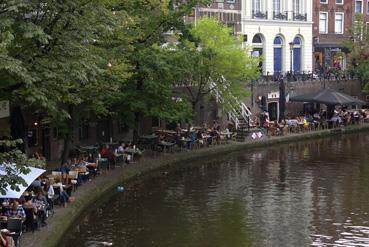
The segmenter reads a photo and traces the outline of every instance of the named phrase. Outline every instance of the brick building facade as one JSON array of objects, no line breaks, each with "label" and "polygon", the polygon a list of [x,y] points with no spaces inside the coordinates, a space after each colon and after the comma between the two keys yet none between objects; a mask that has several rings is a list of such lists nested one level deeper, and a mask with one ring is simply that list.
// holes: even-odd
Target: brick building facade
[{"label": "brick building facade", "polygon": [[196,23],[197,18],[204,16],[213,17],[217,18],[225,24],[232,29],[235,34],[241,33],[241,0],[215,0],[207,5],[202,6],[198,6],[194,9],[192,13],[188,18],[189,21]]},{"label": "brick building facade", "polygon": [[351,38],[350,28],[353,24],[354,2],[353,0],[314,0],[313,5],[313,28],[314,62],[314,69],[322,71],[334,67],[344,69],[346,68],[346,51],[344,47],[343,42]]}]

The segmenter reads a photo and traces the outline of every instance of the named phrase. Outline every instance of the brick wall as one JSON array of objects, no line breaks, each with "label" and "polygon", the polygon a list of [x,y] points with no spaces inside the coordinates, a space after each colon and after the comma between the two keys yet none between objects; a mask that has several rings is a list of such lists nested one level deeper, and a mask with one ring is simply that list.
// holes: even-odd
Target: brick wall
[{"label": "brick wall", "polygon": [[[352,25],[353,21],[353,1],[344,0],[344,5],[336,4],[336,0],[327,0],[327,4],[320,3],[320,0],[313,0],[313,34],[315,43],[336,43],[334,44],[340,43],[350,37],[350,33],[349,30]],[[320,12],[328,12],[328,34],[323,34],[319,33],[319,16]],[[335,12],[340,12],[344,14],[344,21],[343,34],[335,34]],[[367,1],[363,1],[364,4]]]}]

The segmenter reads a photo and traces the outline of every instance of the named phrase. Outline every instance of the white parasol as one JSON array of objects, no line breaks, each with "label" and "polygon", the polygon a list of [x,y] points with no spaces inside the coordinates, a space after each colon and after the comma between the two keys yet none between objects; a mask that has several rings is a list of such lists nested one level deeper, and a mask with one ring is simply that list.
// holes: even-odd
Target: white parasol
[{"label": "white parasol", "polygon": [[[0,192],[0,198],[13,198],[17,199],[20,198],[23,193],[35,179],[45,172],[47,170],[32,167],[28,167],[30,170],[30,172],[26,174],[19,174],[19,176],[23,178],[27,184],[28,185],[24,186],[20,184],[18,186],[20,190],[18,191],[12,190],[9,185],[5,188],[6,190],[6,194],[2,195]],[[0,165],[0,176],[6,176],[5,170],[3,165]]]}]

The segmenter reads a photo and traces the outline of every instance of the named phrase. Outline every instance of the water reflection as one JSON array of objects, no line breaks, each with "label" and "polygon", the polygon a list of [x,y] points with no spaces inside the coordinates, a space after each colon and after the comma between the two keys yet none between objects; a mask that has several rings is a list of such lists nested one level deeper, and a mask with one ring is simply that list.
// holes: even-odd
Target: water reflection
[{"label": "water reflection", "polygon": [[112,242],[116,246],[193,246],[197,247],[254,246],[369,246],[369,154],[367,147],[369,140],[369,134],[358,134],[314,141],[289,144],[230,155],[214,162],[199,163],[194,166],[183,166],[182,169],[147,180],[142,183],[128,186],[124,194],[119,194],[85,217],[69,236],[64,246],[101,246],[101,241]]}]

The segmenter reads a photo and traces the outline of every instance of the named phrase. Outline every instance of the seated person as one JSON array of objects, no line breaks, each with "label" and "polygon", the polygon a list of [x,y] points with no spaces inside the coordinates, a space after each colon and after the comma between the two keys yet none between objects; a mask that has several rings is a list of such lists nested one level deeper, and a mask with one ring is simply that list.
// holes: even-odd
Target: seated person
[{"label": "seated person", "polygon": [[69,167],[69,162],[65,162],[61,165],[60,170],[61,174],[62,172],[61,177],[65,182],[67,180],[69,171],[71,170],[70,165]]},{"label": "seated person", "polygon": [[19,203],[17,200],[14,200],[11,205],[11,207],[7,210],[6,215],[7,217],[14,218],[21,218],[23,222],[24,221],[26,216],[23,208]]},{"label": "seated person", "polygon": [[42,183],[40,177],[38,177],[37,179],[36,177],[36,181],[35,179],[31,184],[32,189],[34,190],[38,188],[41,188],[42,187]]},{"label": "seated person", "polygon": [[101,150],[100,153],[101,157],[103,158],[107,158],[109,159],[110,154],[109,145],[103,145]]},{"label": "seated person", "polygon": [[73,201],[73,198],[69,196],[67,192],[64,190],[63,185],[60,180],[60,179],[57,178],[55,181],[54,187],[55,186],[59,187],[60,191],[60,193],[61,201],[64,207],[67,207],[67,203]]},{"label": "seated person", "polygon": [[36,224],[34,222],[36,221],[38,212],[36,207],[32,202],[32,197],[30,194],[25,196],[25,202],[23,205],[26,215],[26,219],[24,223],[27,231],[32,230],[33,230],[36,228]]},{"label": "seated person", "polygon": [[109,149],[109,145],[103,145],[102,150],[101,148],[100,154],[102,158],[107,158],[109,162],[109,165],[115,165],[115,156],[113,152]]},{"label": "seated person", "polygon": [[70,167],[69,165],[70,161],[68,162],[64,162],[61,166],[59,170],[61,170],[59,171],[66,174],[70,171]]},{"label": "seated person", "polygon": [[6,229],[2,229],[0,232],[0,247],[13,247],[15,246],[15,242],[11,235],[10,236],[10,231]]},{"label": "seated person", "polygon": [[124,153],[126,147],[125,143],[121,143],[121,144],[118,148],[117,152],[120,153]]},{"label": "seated person", "polygon": [[33,158],[39,160],[46,160],[44,159],[46,158],[41,155],[36,151],[33,155]]},{"label": "seated person", "polygon": [[55,193],[53,187],[50,183],[51,182],[47,180],[44,185],[43,189],[45,194],[47,194],[47,198],[48,204],[52,204],[50,203],[54,197]]},{"label": "seated person", "polygon": [[46,210],[48,206],[48,203],[46,197],[44,196],[42,188],[36,190],[36,195],[33,197],[32,202],[35,206],[37,209],[38,216],[39,216],[41,220],[41,223],[44,227],[46,224],[46,219],[47,215],[46,214]]},{"label": "seated person", "polygon": [[87,166],[88,171],[92,173],[94,177],[96,176],[97,172],[97,165],[96,160],[91,153],[85,158],[85,160],[87,163],[86,168]]}]

